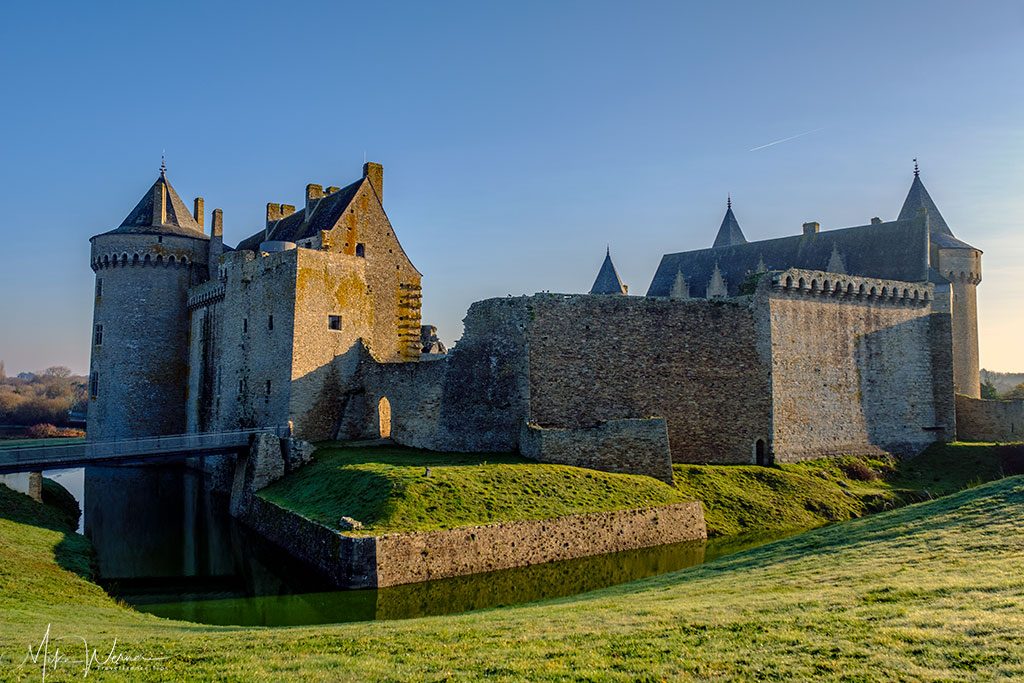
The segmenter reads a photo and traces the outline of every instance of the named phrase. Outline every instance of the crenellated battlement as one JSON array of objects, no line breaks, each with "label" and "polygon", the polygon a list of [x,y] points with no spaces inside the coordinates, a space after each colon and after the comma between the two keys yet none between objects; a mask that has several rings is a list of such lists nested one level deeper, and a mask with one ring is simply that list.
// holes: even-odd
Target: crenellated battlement
[{"label": "crenellated battlement", "polygon": [[189,311],[206,306],[217,301],[224,299],[226,292],[226,285],[224,281],[220,279],[207,281],[191,288],[187,302],[187,307]]},{"label": "crenellated battlement", "polygon": [[97,272],[104,269],[133,266],[146,266],[172,268],[190,267],[194,265],[194,261],[183,255],[170,254],[166,258],[161,254],[154,255],[150,253],[135,253],[129,254],[123,251],[122,253],[104,254],[93,259],[91,265],[93,271]]},{"label": "crenellated battlement", "polygon": [[934,286],[928,283],[911,283],[903,281],[851,276],[821,271],[791,268],[783,271],[774,271],[766,274],[766,280],[772,292],[779,292],[792,296],[801,296],[853,300],[877,304],[912,306],[922,306],[930,304],[934,297]]}]

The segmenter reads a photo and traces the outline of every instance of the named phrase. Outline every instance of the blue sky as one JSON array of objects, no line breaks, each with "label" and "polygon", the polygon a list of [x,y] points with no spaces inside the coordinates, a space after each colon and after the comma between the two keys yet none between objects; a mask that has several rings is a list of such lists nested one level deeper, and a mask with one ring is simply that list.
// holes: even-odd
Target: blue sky
[{"label": "blue sky", "polygon": [[[1020,2],[695,3],[520,2],[511,3],[123,3],[21,3],[5,6],[0,38],[4,92],[0,114],[0,199],[4,207],[5,266],[0,270],[0,353],[9,373],[63,363],[83,372],[87,365],[92,281],[88,237],[117,226],[156,177],[165,149],[170,179],[185,201],[202,194],[208,210],[224,208],[226,241],[233,243],[262,227],[266,201],[301,203],[307,182],[343,185],[357,178],[365,155],[385,166],[385,205],[407,252],[424,275],[424,316],[448,343],[458,338],[466,308],[475,299],[541,291],[587,291],[609,243],[619,271],[634,293],[644,294],[662,253],[710,246],[729,192],[748,240],[794,234],[806,220],[819,220],[824,229],[863,224],[871,217],[895,218],[912,178],[912,157],[920,158],[924,182],[957,235],[985,251],[985,279],[979,290],[983,366],[1024,372],[1020,356],[1024,204],[1024,8]],[[816,132],[754,152],[754,147],[809,131]]]}]

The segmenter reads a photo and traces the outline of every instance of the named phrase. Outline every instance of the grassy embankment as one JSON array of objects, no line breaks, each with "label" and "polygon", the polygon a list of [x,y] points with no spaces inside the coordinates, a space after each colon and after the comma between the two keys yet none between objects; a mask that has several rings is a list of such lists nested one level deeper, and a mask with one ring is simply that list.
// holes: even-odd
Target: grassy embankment
[{"label": "grassy embankment", "polygon": [[[547,603],[406,621],[272,629],[213,627],[164,621],[127,610],[74,572],[87,568],[87,548],[62,525],[59,514],[0,488],[0,679],[38,679],[40,663],[20,667],[30,644],[37,645],[51,623],[51,655],[58,636],[64,657],[81,658],[82,637],[105,658],[115,637],[119,654],[168,658],[157,662],[134,662],[132,670],[92,671],[101,680],[480,680],[707,680],[983,680],[1024,678],[1024,586],[1019,569],[1024,552],[1024,480],[1018,477],[978,486],[947,497],[813,531],[688,570]],[[81,679],[82,667],[65,662],[47,681]]]},{"label": "grassy embankment", "polygon": [[746,533],[777,533],[806,529],[858,517],[959,490],[969,485],[1023,471],[1007,469],[1007,455],[999,447],[959,444],[935,447],[906,464],[885,458],[848,458],[769,467],[675,465],[676,488],[647,477],[611,474],[564,466],[541,464],[512,455],[442,454],[397,447],[352,448],[334,445],[320,447],[313,462],[261,492],[262,497],[334,528],[342,515],[357,519],[366,526],[360,533],[417,531],[608,510],[653,506],[695,499],[703,501],[710,535],[719,536]]}]

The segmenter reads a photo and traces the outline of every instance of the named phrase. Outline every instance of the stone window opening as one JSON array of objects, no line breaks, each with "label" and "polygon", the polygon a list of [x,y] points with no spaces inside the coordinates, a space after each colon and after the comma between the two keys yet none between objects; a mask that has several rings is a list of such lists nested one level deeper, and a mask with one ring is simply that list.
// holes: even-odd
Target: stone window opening
[{"label": "stone window opening", "polygon": [[243,334],[248,333],[248,320],[247,318],[243,318]]},{"label": "stone window opening", "polygon": [[328,329],[337,331],[342,329],[342,319],[340,315],[328,315]]},{"label": "stone window opening", "polygon": [[245,392],[245,383],[244,378],[243,380],[239,380],[238,390],[239,394],[244,394]]},{"label": "stone window opening", "polygon": [[365,258],[365,245],[362,243],[356,243],[355,254],[357,257],[361,257]]},{"label": "stone window opening", "polygon": [[97,278],[96,283],[95,297],[98,298],[102,296],[102,286],[103,282],[102,278]]},{"label": "stone window opening", "polygon": [[755,464],[761,466],[765,466],[769,464],[767,455],[766,442],[762,439],[758,439],[754,445]]},{"label": "stone window opening", "polygon": [[103,324],[96,324],[94,332],[94,345],[98,346],[102,345],[103,341]]},{"label": "stone window opening", "polygon": [[268,379],[265,384],[265,392],[268,397],[271,395],[272,383],[272,381]]},{"label": "stone window opening", "polygon": [[274,319],[272,314],[268,316],[268,329],[269,331],[273,331],[274,327]]},{"label": "stone window opening", "polygon": [[162,243],[163,242],[163,238],[164,237],[160,236],[158,238],[158,243]]},{"label": "stone window opening", "polygon": [[91,398],[96,399],[99,393],[99,376],[97,371],[93,371],[90,376],[90,394]]},{"label": "stone window opening", "polygon": [[389,439],[391,436],[391,405],[388,397],[381,397],[378,403],[379,435],[381,439]]}]

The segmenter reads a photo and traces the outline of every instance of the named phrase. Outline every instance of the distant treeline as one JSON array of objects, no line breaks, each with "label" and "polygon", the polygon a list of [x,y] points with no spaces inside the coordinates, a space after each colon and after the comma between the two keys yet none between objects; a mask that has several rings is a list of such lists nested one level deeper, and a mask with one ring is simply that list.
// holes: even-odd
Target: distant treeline
[{"label": "distant treeline", "polygon": [[0,360],[0,425],[21,425],[28,426],[42,424],[64,426],[69,424],[69,411],[84,414],[87,407],[87,381],[85,377],[74,375],[67,367],[55,366],[37,373],[22,373],[15,377],[6,377],[3,362]]},{"label": "distant treeline", "polygon": [[1024,399],[1024,373],[1009,373],[995,372],[982,369],[981,373],[982,388],[982,398],[991,399]]}]

